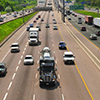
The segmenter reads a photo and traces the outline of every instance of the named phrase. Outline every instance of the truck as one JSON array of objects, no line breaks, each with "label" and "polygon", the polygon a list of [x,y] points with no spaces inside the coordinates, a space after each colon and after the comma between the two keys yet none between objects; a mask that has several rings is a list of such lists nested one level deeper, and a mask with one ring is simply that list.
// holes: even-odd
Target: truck
[{"label": "truck", "polygon": [[91,16],[85,16],[85,23],[89,24],[87,25],[92,25],[93,23],[93,17]]},{"label": "truck", "polygon": [[39,28],[30,28],[29,31],[29,38],[28,36],[29,40],[27,41],[29,41],[29,45],[33,45],[38,44],[39,40]]},{"label": "truck", "polygon": [[100,27],[100,18],[94,18],[93,21],[93,25],[99,27]]},{"label": "truck", "polygon": [[39,79],[39,84],[40,86],[45,85],[51,85],[55,86],[57,81],[57,74],[56,76],[57,67],[55,67],[55,60],[53,56],[52,58],[51,49],[50,51],[49,47],[44,47],[44,48],[40,53],[39,68],[38,66],[39,76],[40,76]]}]

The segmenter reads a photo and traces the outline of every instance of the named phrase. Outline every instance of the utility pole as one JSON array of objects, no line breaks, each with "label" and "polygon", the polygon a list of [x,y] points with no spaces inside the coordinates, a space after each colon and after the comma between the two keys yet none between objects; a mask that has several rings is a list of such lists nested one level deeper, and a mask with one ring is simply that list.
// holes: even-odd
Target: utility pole
[{"label": "utility pole", "polygon": [[65,1],[63,0],[63,10],[62,14],[63,18],[63,22],[65,22],[65,14],[64,16],[65,12]]}]

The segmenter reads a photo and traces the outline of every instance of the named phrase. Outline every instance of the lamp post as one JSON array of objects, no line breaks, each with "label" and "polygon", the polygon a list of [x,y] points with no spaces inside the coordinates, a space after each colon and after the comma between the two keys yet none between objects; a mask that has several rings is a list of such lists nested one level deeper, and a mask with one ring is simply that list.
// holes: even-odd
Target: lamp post
[{"label": "lamp post", "polygon": [[65,1],[63,0],[63,13],[62,11],[63,18],[63,22],[65,22],[65,14],[64,16],[65,12]]}]

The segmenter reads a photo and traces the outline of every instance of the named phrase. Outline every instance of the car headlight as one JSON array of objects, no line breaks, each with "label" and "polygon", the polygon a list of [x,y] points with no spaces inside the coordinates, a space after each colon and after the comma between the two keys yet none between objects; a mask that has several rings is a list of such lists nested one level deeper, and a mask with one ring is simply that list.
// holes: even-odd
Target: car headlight
[{"label": "car headlight", "polygon": [[43,82],[43,79],[40,79],[41,82]]}]

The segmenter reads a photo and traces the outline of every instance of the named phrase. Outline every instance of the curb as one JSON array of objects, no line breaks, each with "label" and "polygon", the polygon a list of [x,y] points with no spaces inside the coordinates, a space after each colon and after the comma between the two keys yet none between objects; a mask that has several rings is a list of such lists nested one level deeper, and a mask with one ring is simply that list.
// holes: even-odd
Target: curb
[{"label": "curb", "polygon": [[28,22],[35,16],[38,14],[36,14],[32,17],[26,22],[20,26],[14,31],[5,39],[4,40],[4,41],[0,43],[0,49],[12,36],[21,28]]}]

